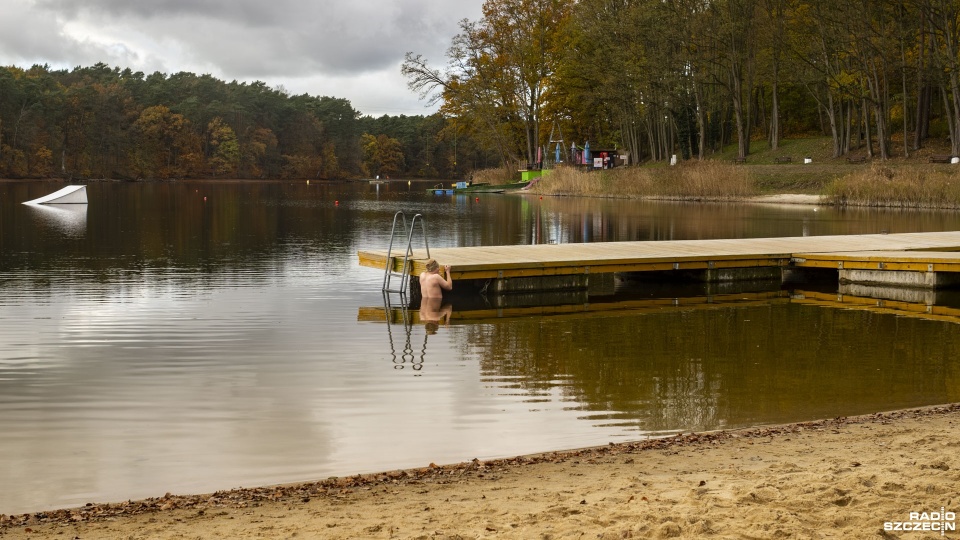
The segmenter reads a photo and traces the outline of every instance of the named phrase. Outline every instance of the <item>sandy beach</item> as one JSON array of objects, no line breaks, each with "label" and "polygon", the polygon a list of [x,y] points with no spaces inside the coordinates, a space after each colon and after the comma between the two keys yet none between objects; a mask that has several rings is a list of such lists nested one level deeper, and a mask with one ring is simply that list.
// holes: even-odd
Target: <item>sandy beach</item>
[{"label": "sandy beach", "polygon": [[[61,539],[306,538],[858,538],[960,538],[954,528],[960,501],[960,404],[751,429],[694,434],[571,451],[449,465],[425,464],[423,468],[330,479],[318,482],[186,496],[179,495],[0,518],[0,538]],[[926,531],[903,531],[903,527],[917,527]]]},{"label": "sandy beach", "polygon": [[758,196],[747,199],[748,202],[774,204],[820,205],[824,203],[824,197],[819,195],[803,194],[774,194],[770,195]]}]

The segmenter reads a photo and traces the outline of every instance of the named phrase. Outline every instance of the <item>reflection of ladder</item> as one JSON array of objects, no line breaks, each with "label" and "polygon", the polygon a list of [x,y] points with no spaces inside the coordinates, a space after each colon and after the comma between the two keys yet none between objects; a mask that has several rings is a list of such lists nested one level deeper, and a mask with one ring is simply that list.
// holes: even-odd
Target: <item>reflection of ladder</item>
[{"label": "reflection of ladder", "polygon": [[[411,260],[413,254],[412,243],[417,221],[419,221],[427,258],[430,257],[424,219],[421,214],[414,215],[410,223],[409,230],[407,226],[407,219],[404,211],[397,211],[394,217],[389,245],[386,257],[384,277],[382,291],[387,292],[400,293],[402,296],[406,294],[408,279],[408,273],[411,269],[413,264]],[[406,249],[403,256],[403,262],[400,274],[402,281],[399,289],[391,289],[390,284],[392,276],[398,273],[394,271],[395,264],[392,249],[397,232],[397,223],[402,219],[402,232],[406,232]]]},{"label": "reflection of ladder", "polygon": [[412,316],[404,298],[399,308],[400,320],[404,328],[405,339],[402,351],[398,353],[395,343],[392,329],[395,311],[388,292],[384,290],[383,294],[384,302],[384,310],[393,365],[395,370],[401,370],[408,367],[417,372],[422,369],[425,358],[427,342],[427,333],[424,334],[424,342],[419,357],[416,356],[412,342],[412,333],[413,323]]}]

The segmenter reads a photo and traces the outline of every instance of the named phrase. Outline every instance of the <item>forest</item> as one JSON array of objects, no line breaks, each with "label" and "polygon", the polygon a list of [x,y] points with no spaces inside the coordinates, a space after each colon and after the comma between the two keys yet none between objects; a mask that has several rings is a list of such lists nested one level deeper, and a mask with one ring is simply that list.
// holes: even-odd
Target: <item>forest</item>
[{"label": "forest", "polygon": [[292,94],[264,83],[223,82],[209,75],[144,73],[100,64],[68,70],[51,70],[48,66],[0,67],[0,178],[141,179],[216,178],[267,179],[344,179],[382,175],[434,178],[462,177],[471,169],[499,166],[496,155],[483,150],[467,136],[459,137],[442,115],[363,117],[346,99]]},{"label": "forest", "polygon": [[559,145],[565,162],[572,144],[616,149],[634,164],[662,161],[677,153],[682,159],[703,159],[734,145],[739,158],[748,156],[755,140],[773,148],[789,137],[826,137],[831,141],[835,158],[854,153],[880,159],[907,157],[934,140],[960,156],[960,3],[956,0],[852,0],[848,2],[785,0],[486,0],[481,20],[462,20],[444,59],[429,59],[411,50],[401,67],[410,89],[441,108],[430,116],[363,116],[344,98],[289,94],[282,86],[222,81],[209,75],[145,73],[100,64],[57,71],[46,66],[0,67],[0,178],[153,179],[200,178],[340,179],[370,177],[459,178],[489,166],[523,167],[553,155]]},{"label": "forest", "polygon": [[958,0],[812,0],[487,0],[480,21],[462,21],[440,68],[415,52],[408,53],[403,68],[411,89],[441,104],[441,112],[469,127],[468,133],[499,153],[503,161],[534,162],[561,132],[565,144],[590,142],[592,146],[623,149],[633,163],[664,160],[676,153],[686,159],[702,159],[735,144],[738,158],[749,156],[752,142],[766,140],[774,150],[785,137],[829,137],[835,158],[854,152],[879,160],[909,155],[933,139],[960,155],[960,8]]}]

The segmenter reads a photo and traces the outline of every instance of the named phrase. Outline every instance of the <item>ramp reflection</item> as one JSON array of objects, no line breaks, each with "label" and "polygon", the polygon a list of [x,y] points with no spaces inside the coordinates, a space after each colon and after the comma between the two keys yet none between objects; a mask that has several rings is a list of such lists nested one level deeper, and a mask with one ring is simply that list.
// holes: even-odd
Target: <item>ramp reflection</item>
[{"label": "ramp reflection", "polygon": [[26,206],[31,209],[43,222],[59,230],[64,233],[74,235],[81,235],[86,232],[87,220],[87,204],[31,204]]}]

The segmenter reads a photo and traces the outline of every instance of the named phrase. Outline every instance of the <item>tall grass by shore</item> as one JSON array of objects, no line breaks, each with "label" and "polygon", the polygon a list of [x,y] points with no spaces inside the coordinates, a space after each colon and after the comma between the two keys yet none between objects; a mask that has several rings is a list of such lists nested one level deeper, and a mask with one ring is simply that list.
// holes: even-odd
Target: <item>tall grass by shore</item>
[{"label": "tall grass by shore", "polygon": [[875,164],[868,168],[853,172],[835,180],[826,187],[825,194],[828,202],[841,205],[912,208],[960,208],[960,166],[920,165],[905,167],[895,167],[882,164]]},{"label": "tall grass by shore", "polygon": [[516,171],[509,167],[497,167],[477,170],[472,173],[471,180],[475,183],[479,183],[493,185],[501,185],[510,183],[516,181]]},{"label": "tall grass by shore", "polygon": [[630,167],[588,172],[570,167],[559,167],[543,177],[529,191],[545,195],[593,196],[604,197],[680,199],[695,200],[736,200],[756,195],[754,183],[746,167],[715,161],[682,163],[675,166],[650,168]]}]

